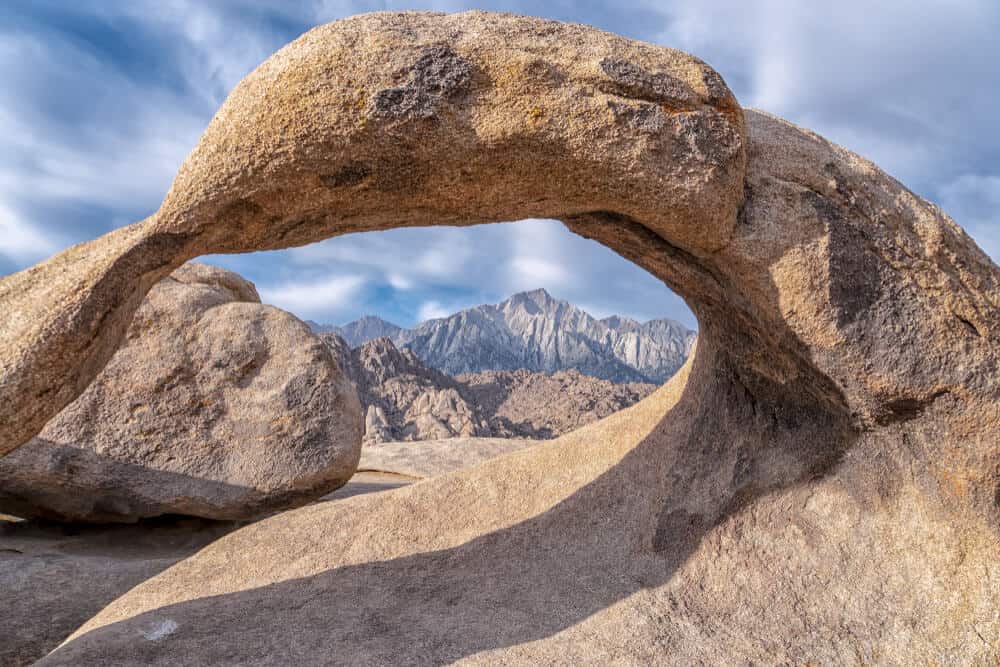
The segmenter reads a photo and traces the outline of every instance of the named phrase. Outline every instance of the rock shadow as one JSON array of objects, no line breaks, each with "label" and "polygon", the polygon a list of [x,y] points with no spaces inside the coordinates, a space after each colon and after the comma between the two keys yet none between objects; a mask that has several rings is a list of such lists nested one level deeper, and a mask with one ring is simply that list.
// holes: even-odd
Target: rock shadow
[{"label": "rock shadow", "polygon": [[[642,590],[666,585],[711,528],[742,507],[775,490],[807,483],[828,473],[855,438],[843,416],[819,411],[797,386],[747,386],[720,355],[702,349],[678,403],[619,462],[541,514],[452,548],[335,568],[249,590],[179,602],[92,630],[56,650],[40,664],[131,664],[178,661],[193,655],[206,664],[304,664],[322,659],[326,664],[444,664],[482,652],[550,637]],[[154,642],[143,638],[153,627],[172,627],[170,635]],[[226,628],[227,640],[219,642],[220,628]]]}]

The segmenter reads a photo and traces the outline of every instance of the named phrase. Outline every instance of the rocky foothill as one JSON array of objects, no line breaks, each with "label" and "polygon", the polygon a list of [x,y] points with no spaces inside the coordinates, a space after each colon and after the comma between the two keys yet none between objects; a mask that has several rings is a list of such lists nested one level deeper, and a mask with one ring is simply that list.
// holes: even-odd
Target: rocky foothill
[{"label": "rocky foothill", "polygon": [[485,371],[452,377],[427,366],[409,349],[399,349],[386,337],[370,340],[353,349],[337,333],[318,334],[331,349],[340,366],[356,388],[365,414],[365,445],[393,441],[434,440],[456,437],[489,437],[542,439],[555,437],[632,405],[651,393],[657,385],[645,383],[616,384],[571,370],[548,373],[524,370]]}]

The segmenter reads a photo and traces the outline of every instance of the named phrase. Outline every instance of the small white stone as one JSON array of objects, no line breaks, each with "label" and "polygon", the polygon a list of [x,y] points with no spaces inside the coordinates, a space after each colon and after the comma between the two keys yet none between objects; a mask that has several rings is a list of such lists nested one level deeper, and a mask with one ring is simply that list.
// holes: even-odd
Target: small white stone
[{"label": "small white stone", "polygon": [[173,619],[167,619],[154,624],[150,630],[141,632],[144,638],[150,641],[158,641],[176,632],[179,626]]}]

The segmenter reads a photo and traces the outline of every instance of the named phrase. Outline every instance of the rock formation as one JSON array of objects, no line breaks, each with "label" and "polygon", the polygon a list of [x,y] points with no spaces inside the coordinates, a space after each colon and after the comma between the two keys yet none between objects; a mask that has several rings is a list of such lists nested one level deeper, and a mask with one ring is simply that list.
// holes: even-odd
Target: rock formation
[{"label": "rock formation", "polygon": [[363,448],[358,473],[386,473],[414,479],[424,479],[466,468],[491,459],[538,444],[536,440],[508,438],[453,438],[441,440],[427,440],[416,442],[389,442]]},{"label": "rock formation", "polygon": [[0,617],[0,664],[4,667],[27,667],[59,645],[65,637],[109,603],[135,586],[202,548],[239,525],[234,522],[214,522],[185,517],[131,525],[81,526],[69,530],[64,526],[34,522],[6,523],[0,519],[0,589],[3,593],[4,612]]},{"label": "rock formation", "polygon": [[235,662],[316,663],[334,654],[358,663],[811,663],[987,664],[1000,660],[1000,491],[1000,271],[948,217],[861,158],[785,121],[740,108],[720,77],[695,57],[578,26],[505,15],[383,13],[317,27],[280,51],[237,86],[178,175],[161,209],[147,220],[73,249],[0,282],[0,305],[15,316],[0,324],[0,441],[8,451],[26,441],[88,384],[114,350],[147,288],[195,254],[284,247],[342,233],[405,225],[462,224],[533,217],[556,218],[650,270],[686,298],[699,320],[699,346],[682,371],[649,399],[561,438],[394,491],[294,510],[231,533],[110,604],[39,664]]},{"label": "rock formation", "polygon": [[0,461],[0,510],[23,517],[88,522],[129,521],[166,514],[181,514],[220,519],[249,519],[264,513],[304,504],[336,489],[352,476],[359,457],[361,414],[354,392],[320,340],[301,322],[284,311],[261,304],[253,285],[229,271],[189,262],[152,289],[133,320],[122,347],[82,395],[47,425],[39,436]]},{"label": "rock formation", "polygon": [[461,311],[450,316],[424,322],[411,329],[403,329],[378,317],[367,316],[338,328],[313,324],[317,331],[334,331],[355,348],[378,337],[389,337],[399,348],[411,350],[428,365],[449,374],[473,373],[488,370],[510,370],[525,369],[549,373],[570,370],[615,382],[665,382],[685,361],[695,334],[679,323],[668,319],[653,320],[644,323],[618,316],[599,320],[567,302],[553,298],[543,289],[517,294],[496,305],[486,304]]},{"label": "rock formation", "polygon": [[319,325],[319,332],[332,332],[337,334],[341,337],[353,348],[358,347],[369,341],[384,337],[393,338],[404,330],[400,327],[376,316],[367,315],[342,326],[337,327],[326,325]]},{"label": "rock formation", "polygon": [[330,348],[339,365],[354,385],[366,415],[364,444],[375,444],[383,442],[433,440],[474,436],[542,439],[555,437],[632,405],[656,389],[652,384],[616,384],[570,371],[548,374],[523,370],[509,371],[486,371],[453,378],[427,366],[410,350],[399,350],[388,337],[371,340],[352,350],[346,340],[331,332],[319,334]]},{"label": "rock formation", "polygon": [[[38,433],[47,421],[81,393],[114,352],[145,292],[183,262],[202,254],[252,251],[301,245],[340,234],[404,226],[463,225],[538,217],[570,220],[598,212],[632,218],[678,247],[709,254],[727,243],[744,195],[745,152],[742,111],[719,75],[693,56],[579,26],[494,14],[451,16],[388,13],[360,17],[314,29],[283,49],[236,86],[181,169],[160,209],[149,218],[68,250],[0,282],[0,304],[16,316],[0,321],[0,453],[14,449]],[[624,253],[629,242],[608,241]]]},{"label": "rock formation", "polygon": [[397,349],[388,338],[376,338],[351,351],[346,341],[335,333],[322,333],[321,337],[331,349],[338,363],[355,387],[365,414],[364,444],[400,440],[421,440],[471,436],[484,434],[486,424],[460,393],[460,386],[455,380],[436,370],[427,367],[410,351]]},{"label": "rock formation", "polygon": [[656,389],[656,385],[641,383],[618,384],[584,375],[575,370],[563,371],[551,374],[521,370],[511,371],[490,371],[461,375],[456,377],[466,401],[475,408],[484,423],[481,435],[495,437],[546,439],[562,435],[630,406],[649,395]]}]

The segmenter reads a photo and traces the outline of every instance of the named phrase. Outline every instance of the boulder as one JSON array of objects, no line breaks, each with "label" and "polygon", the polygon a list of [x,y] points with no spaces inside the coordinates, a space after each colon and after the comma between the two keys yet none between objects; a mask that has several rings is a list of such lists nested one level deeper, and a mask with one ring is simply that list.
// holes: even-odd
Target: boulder
[{"label": "boulder", "polygon": [[334,490],[351,478],[359,459],[362,413],[354,391],[323,344],[306,325],[284,311],[261,304],[253,285],[232,272],[189,262],[152,289],[133,320],[123,346],[84,393],[46,426],[39,436],[0,461],[0,510],[28,518],[92,522],[129,521],[171,513],[219,519],[246,519],[306,503]]},{"label": "boulder", "polygon": [[587,28],[507,15],[381,13],[315,28],[265,62],[232,92],[153,217],[0,282],[0,305],[17,316],[3,323],[0,438],[8,450],[20,445],[97,373],[152,278],[197,253],[291,246],[350,231],[553,216],[651,271],[685,298],[700,321],[697,348],[679,373],[644,401],[560,438],[393,491],[292,510],[231,533],[111,603],[39,664],[323,663],[335,655],[355,664],[658,664],[996,663],[1000,630],[1000,344],[1000,270],[951,219],[867,161],[781,119],[741,109],[718,75],[696,58]]}]

